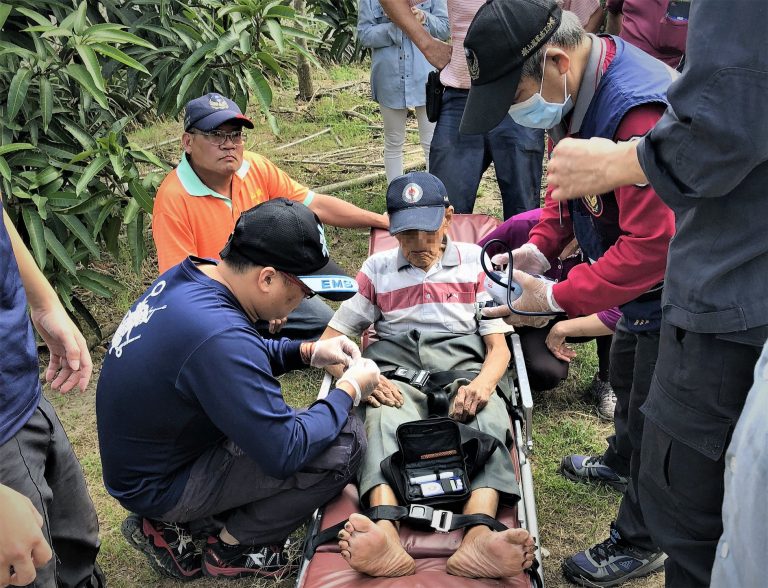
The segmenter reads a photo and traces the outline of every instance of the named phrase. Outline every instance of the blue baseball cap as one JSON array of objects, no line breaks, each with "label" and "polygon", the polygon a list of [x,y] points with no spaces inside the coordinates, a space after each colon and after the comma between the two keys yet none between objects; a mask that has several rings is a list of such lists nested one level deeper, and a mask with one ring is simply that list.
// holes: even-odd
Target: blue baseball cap
[{"label": "blue baseball cap", "polygon": [[249,129],[253,129],[254,125],[250,119],[243,115],[240,109],[235,102],[217,93],[210,93],[190,101],[185,106],[184,130],[189,131],[192,127],[207,132],[217,128],[226,122],[236,120]]},{"label": "blue baseball cap", "polygon": [[440,179],[433,175],[425,172],[412,172],[396,178],[389,184],[386,196],[387,211],[390,217],[389,233],[393,235],[408,230],[437,231],[442,224],[445,214],[445,210],[450,204],[445,186]]}]

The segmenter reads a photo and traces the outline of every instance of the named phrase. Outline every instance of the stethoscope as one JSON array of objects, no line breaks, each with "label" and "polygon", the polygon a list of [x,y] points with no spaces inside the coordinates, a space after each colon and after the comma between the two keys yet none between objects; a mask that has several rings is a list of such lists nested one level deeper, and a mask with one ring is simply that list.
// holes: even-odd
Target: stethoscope
[{"label": "stethoscope", "polygon": [[[526,311],[515,309],[511,304],[522,295],[523,291],[522,287],[511,278],[513,270],[513,257],[511,248],[503,241],[499,239],[492,239],[483,245],[480,258],[481,266],[487,277],[492,283],[503,288],[505,294],[503,294],[496,288],[491,287],[487,289],[496,303],[501,304],[500,299],[503,300],[506,296],[506,303],[512,313],[524,316],[559,316],[567,313],[562,312],[552,311],[546,312]],[[506,275],[499,271],[493,269],[489,269],[486,263],[486,253],[489,247],[494,244],[499,244],[506,250],[509,259],[508,272]]]}]

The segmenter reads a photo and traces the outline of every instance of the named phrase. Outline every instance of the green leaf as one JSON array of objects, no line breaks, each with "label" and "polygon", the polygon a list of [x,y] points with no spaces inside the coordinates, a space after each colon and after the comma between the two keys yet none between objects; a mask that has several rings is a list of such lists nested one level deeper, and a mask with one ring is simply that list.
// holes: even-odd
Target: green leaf
[{"label": "green leaf", "polygon": [[9,144],[0,146],[0,156],[16,151],[34,149],[33,145],[29,143],[11,143]]},{"label": "green leaf", "polygon": [[32,251],[38,266],[41,270],[45,269],[47,260],[43,221],[36,210],[28,206],[21,206],[22,216],[29,238]]},{"label": "green leaf", "polygon": [[256,52],[257,59],[268,67],[278,75],[283,75],[283,71],[278,63],[271,54],[263,51]]},{"label": "green leaf", "polygon": [[102,171],[109,162],[109,157],[102,155],[100,155],[88,164],[88,165],[83,172],[76,185],[76,192],[79,196],[85,190],[90,182],[98,173]]},{"label": "green leaf", "polygon": [[7,181],[11,182],[11,170],[7,162],[4,157],[0,156],[0,173]]},{"label": "green leaf", "polygon": [[53,94],[51,84],[49,79],[41,76],[39,80],[39,84],[40,106],[44,132],[47,132],[51,120],[53,115]]},{"label": "green leaf", "polygon": [[109,110],[109,106],[105,94],[95,84],[93,79],[88,71],[84,66],[77,64],[70,64],[65,67],[68,74],[80,83],[80,84],[105,110]]},{"label": "green leaf", "polygon": [[125,225],[128,225],[133,222],[141,209],[140,205],[136,199],[131,199],[128,203],[124,209],[123,214],[123,219],[122,223]]},{"label": "green leaf", "polygon": [[50,228],[44,226],[44,236],[47,248],[53,256],[70,274],[75,275],[77,272],[75,264],[69,255],[66,249],[58,239]]},{"label": "green leaf", "polygon": [[125,285],[108,275],[89,269],[83,269],[78,272],[78,278],[85,276],[100,284],[111,291],[118,292],[125,289]]},{"label": "green leaf", "polygon": [[[78,297],[72,295],[71,300],[71,305],[76,313],[85,320],[88,325],[93,331],[99,341],[103,340],[103,334],[98,323],[92,314]],[[71,286],[70,291],[71,293]]]},{"label": "green leaf", "polygon": [[268,19],[266,22],[270,35],[275,43],[279,52],[282,53],[284,52],[285,48],[283,37],[283,30],[280,24],[277,20],[272,19]]},{"label": "green leaf", "polygon": [[7,18],[13,7],[8,4],[0,4],[0,29],[3,26]]},{"label": "green leaf", "polygon": [[122,43],[144,47],[150,49],[156,48],[152,43],[128,32],[116,30],[105,30],[93,32],[88,34],[88,39],[93,42],[98,43],[113,43],[122,44]]},{"label": "green leaf", "polygon": [[14,6],[14,9],[19,13],[27,17],[40,25],[51,25],[50,19],[38,12],[25,8],[17,6]]},{"label": "green leaf", "polygon": [[148,75],[149,73],[145,66],[119,49],[102,43],[97,43],[92,45],[93,49],[106,56]]},{"label": "green leaf", "polygon": [[272,100],[272,92],[268,82],[262,73],[262,72],[257,69],[246,71],[246,78],[249,86],[265,110],[270,107]]},{"label": "green leaf", "polygon": [[80,143],[83,148],[87,150],[92,148],[95,142],[92,136],[86,132],[80,127],[69,119],[62,119],[61,123],[70,134]]},{"label": "green leaf", "polygon": [[106,91],[106,88],[99,61],[95,51],[90,47],[86,45],[77,45],[75,48],[82,60],[94,84],[102,93]]},{"label": "green leaf", "polygon": [[107,288],[95,280],[92,279],[88,276],[84,275],[82,270],[78,273],[77,280],[80,285],[101,297],[108,298],[112,298],[112,292]]},{"label": "green leaf", "polygon": [[153,201],[146,189],[139,181],[135,180],[129,182],[129,191],[135,200],[147,213],[152,214],[153,210]]},{"label": "green leaf", "polygon": [[201,59],[210,51],[211,51],[216,47],[217,41],[211,41],[199,47],[189,56],[171,83],[172,86],[179,82],[197,63]]},{"label": "green leaf", "polygon": [[92,231],[91,233],[94,238],[98,235],[105,221],[109,216],[112,210],[118,202],[116,199],[111,199],[104,204],[101,208],[98,216],[92,225]]},{"label": "green leaf", "polygon": [[55,213],[57,217],[69,230],[73,234],[81,241],[92,255],[98,259],[100,256],[100,251],[98,246],[91,236],[91,235],[87,228],[80,219],[73,215]]},{"label": "green leaf", "polygon": [[119,235],[121,226],[121,222],[120,218],[116,216],[112,216],[105,222],[103,227],[100,232],[105,244],[106,248],[115,260],[118,260],[120,255],[119,244]]},{"label": "green leaf", "polygon": [[295,18],[295,10],[291,7],[283,5],[278,4],[271,7],[264,13],[264,17],[283,17],[291,19]]},{"label": "green leaf", "polygon": [[127,227],[127,240],[132,259],[134,272],[140,276],[143,262],[146,255],[146,248],[145,239],[143,233],[143,215],[137,215]]},{"label": "green leaf", "polygon": [[26,68],[19,68],[16,72],[10,84],[8,92],[6,117],[9,121],[14,119],[24,103],[26,99],[32,73],[30,69]]},{"label": "green leaf", "polygon": [[0,41],[0,56],[8,53],[15,54],[23,58],[27,59],[31,59],[36,57],[35,53],[12,43],[9,43],[4,41]]},{"label": "green leaf", "polygon": [[235,29],[231,29],[219,38],[214,55],[220,56],[230,52],[239,42],[239,35]]}]

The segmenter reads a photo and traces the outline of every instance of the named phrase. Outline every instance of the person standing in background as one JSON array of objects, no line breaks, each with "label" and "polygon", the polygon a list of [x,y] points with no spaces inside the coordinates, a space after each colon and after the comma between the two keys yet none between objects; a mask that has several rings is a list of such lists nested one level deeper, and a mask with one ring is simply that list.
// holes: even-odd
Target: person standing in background
[{"label": "person standing in background", "polygon": [[598,34],[605,18],[605,12],[599,0],[556,0],[562,9],[573,12],[578,18],[586,33]]},{"label": "person standing in background", "polygon": [[606,0],[606,7],[608,14],[606,32],[620,37],[673,68],[680,68],[685,51],[688,26],[688,10],[691,0]]},{"label": "person standing in background", "polygon": [[539,206],[544,146],[544,130],[525,128],[506,117],[494,128],[484,134],[470,135],[460,133],[459,126],[470,88],[470,75],[464,54],[463,43],[469,25],[485,0],[448,0],[447,4],[451,33],[451,45],[444,43],[413,19],[408,0],[380,0],[382,6],[394,24],[413,41],[432,65],[441,70],[440,80],[445,87],[439,116],[432,140],[430,154],[430,172],[443,182],[456,213],[472,213],[481,177],[487,168],[493,163],[501,195],[504,219]]},{"label": "person standing in background", "polygon": [[[372,49],[371,90],[373,100],[379,103],[384,127],[384,163],[388,183],[403,173],[403,151],[406,135],[406,121],[409,107],[415,109],[421,144],[429,170],[430,146],[435,125],[427,119],[425,86],[431,66],[409,38],[389,19],[378,0],[361,0],[359,5],[358,28],[358,37],[362,46]],[[412,17],[437,39],[448,40],[449,28],[446,0],[426,0],[419,2],[410,0]]]}]

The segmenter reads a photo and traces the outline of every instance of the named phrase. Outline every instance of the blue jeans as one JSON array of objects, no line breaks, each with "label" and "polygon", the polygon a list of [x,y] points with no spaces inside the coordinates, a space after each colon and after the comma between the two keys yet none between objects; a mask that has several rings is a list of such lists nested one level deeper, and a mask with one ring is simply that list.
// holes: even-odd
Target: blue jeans
[{"label": "blue jeans", "polygon": [[458,132],[469,91],[446,87],[439,118],[432,139],[430,155],[430,172],[442,180],[446,187],[450,201],[457,213],[472,213],[481,176],[493,161],[502,199],[504,219],[539,206],[544,148],[544,130],[524,128],[507,117],[492,131],[481,135],[465,135]]}]

